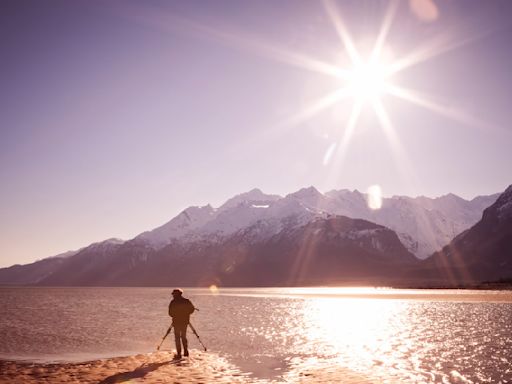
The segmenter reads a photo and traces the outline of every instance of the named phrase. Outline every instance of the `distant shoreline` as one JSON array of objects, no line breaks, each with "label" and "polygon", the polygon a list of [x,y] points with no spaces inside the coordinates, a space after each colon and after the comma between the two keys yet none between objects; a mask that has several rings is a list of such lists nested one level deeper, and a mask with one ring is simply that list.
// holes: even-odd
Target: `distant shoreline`
[{"label": "distant shoreline", "polygon": [[[508,282],[485,282],[468,285],[447,285],[443,284],[421,285],[405,284],[401,285],[381,284],[372,285],[363,283],[359,284],[343,285],[339,284],[325,285],[276,286],[219,286],[211,295],[222,294],[222,290],[247,290],[256,289],[261,290],[270,289],[314,289],[352,289],[373,289],[377,292],[318,292],[319,295],[349,296],[366,298],[375,296],[381,298],[408,298],[407,292],[401,293],[398,291],[403,290],[423,291],[426,295],[429,291],[437,297],[437,292],[444,291],[457,291],[461,292],[468,291],[491,291],[512,293],[512,283]],[[50,286],[28,285],[0,285],[0,289],[14,288],[25,289],[99,289],[103,288],[108,289],[171,289],[175,286],[163,286]],[[181,285],[182,288],[189,289],[198,289],[209,291],[209,287],[187,286]],[[318,293],[312,292],[304,293],[305,296],[314,296]],[[389,291],[387,295],[379,294],[387,290]]]},{"label": "distant shoreline", "polygon": [[[504,290],[512,290],[512,281],[507,281],[501,282],[487,282],[457,285],[437,284],[428,285],[424,284],[417,285],[411,284],[396,285],[384,284],[336,284],[301,285],[285,286],[278,285],[270,286],[219,286],[219,288],[247,289],[254,288],[319,288],[325,287],[334,288],[343,288],[360,287],[392,289],[437,290],[495,290],[499,291]],[[155,286],[128,285],[124,286],[116,285],[109,286],[105,285],[58,285],[54,286],[38,285],[34,284],[30,285],[4,284],[0,283],[0,288],[91,288],[174,288],[174,285],[162,286],[159,285]],[[195,286],[179,285],[183,287],[198,289],[207,289],[210,287],[204,286]]]}]

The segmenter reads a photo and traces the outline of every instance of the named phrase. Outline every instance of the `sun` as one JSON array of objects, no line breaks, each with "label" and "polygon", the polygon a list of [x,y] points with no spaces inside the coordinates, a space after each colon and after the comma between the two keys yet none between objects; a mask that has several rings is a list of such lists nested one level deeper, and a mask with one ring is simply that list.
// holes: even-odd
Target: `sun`
[{"label": "sun", "polygon": [[348,82],[348,88],[349,92],[353,97],[362,102],[371,102],[379,99],[387,91],[388,87],[389,76],[385,66],[381,61],[373,60],[375,61],[362,62],[355,65],[347,74]]}]

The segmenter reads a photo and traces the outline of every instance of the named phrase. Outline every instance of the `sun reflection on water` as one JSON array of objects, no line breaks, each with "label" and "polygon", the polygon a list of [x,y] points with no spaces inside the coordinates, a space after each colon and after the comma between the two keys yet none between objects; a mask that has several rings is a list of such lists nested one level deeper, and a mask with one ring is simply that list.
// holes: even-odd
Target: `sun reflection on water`
[{"label": "sun reflection on water", "polygon": [[[321,340],[322,344],[330,346],[330,353],[340,357],[344,351],[342,360],[348,359],[351,361],[339,361],[353,367],[368,367],[375,364],[373,358],[374,354],[369,352],[379,349],[388,349],[387,344],[397,330],[391,328],[390,316],[400,316],[400,302],[391,303],[376,299],[320,298],[307,302],[304,311],[304,320],[309,328],[309,334],[312,339]],[[346,354],[347,349],[351,351],[350,355]]]},{"label": "sun reflection on water", "polygon": [[[512,297],[510,292],[436,290],[398,290],[362,287],[322,287],[316,288],[220,288],[217,294],[210,289],[187,289],[187,294],[201,311],[194,312],[192,321],[209,350],[223,354],[244,372],[251,372],[255,377],[284,382],[314,382],[313,375],[322,379],[315,382],[340,382],[377,383],[512,383],[511,357],[512,353]],[[0,296],[0,303],[6,315],[0,317],[0,334],[9,335],[0,342],[0,355],[12,356],[14,351],[20,356],[76,356],[76,352],[107,355],[152,352],[167,326],[168,288],[19,289],[6,288]],[[163,346],[169,350],[175,347],[171,338]],[[193,336],[189,341],[194,349],[200,346]],[[35,307],[38,311],[38,317],[30,316]]]},{"label": "sun reflection on water", "polygon": [[[481,316],[481,309],[470,302],[462,303],[454,301],[440,302],[434,305],[430,302],[401,300],[395,298],[383,299],[386,295],[382,297],[356,297],[340,296],[341,288],[334,288],[334,296],[310,297],[303,302],[296,314],[301,319],[302,339],[294,348],[301,358],[294,363],[295,370],[306,370],[312,367],[320,367],[325,370],[345,369],[365,375],[371,382],[388,383],[406,382],[423,383],[453,382],[472,383],[470,376],[492,377],[493,373],[489,373],[486,363],[478,362],[483,367],[476,367],[471,361],[481,359],[482,352],[491,341],[477,327],[469,328],[468,323],[489,321],[475,317],[477,313]],[[360,295],[367,288],[356,288]],[[478,345],[483,350],[473,349]]]}]

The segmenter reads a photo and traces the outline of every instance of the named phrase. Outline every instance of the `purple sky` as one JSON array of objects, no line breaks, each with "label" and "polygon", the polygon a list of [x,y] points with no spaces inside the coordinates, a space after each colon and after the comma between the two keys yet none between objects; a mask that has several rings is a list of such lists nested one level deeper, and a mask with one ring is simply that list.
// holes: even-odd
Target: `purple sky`
[{"label": "purple sky", "polygon": [[[466,198],[503,191],[512,181],[512,128],[510,124],[512,92],[512,1],[438,0],[434,19],[424,20],[404,1],[399,3],[385,44],[397,59],[423,47],[449,46],[448,50],[398,73],[392,81],[427,96],[447,113],[442,113],[387,95],[381,98],[403,150],[399,157],[372,109],[364,107],[339,168],[324,163],[327,149],[343,135],[354,101],[348,98],[296,123],[284,124],[321,97],[342,87],[339,79],[288,62],[298,55],[334,65],[347,63],[347,53],[321,1],[55,1],[2,0],[0,8],[0,267],[28,262],[111,237],[129,238],[166,222],[188,205],[221,204],[228,197],[258,187],[268,193],[286,194],[312,184],[322,191],[346,188],[364,190],[377,183],[387,197],[396,194],[437,196],[451,192]],[[361,49],[375,40],[390,3],[386,1],[338,1],[337,7],[356,46]],[[427,13],[433,6],[430,0],[417,0]]]}]

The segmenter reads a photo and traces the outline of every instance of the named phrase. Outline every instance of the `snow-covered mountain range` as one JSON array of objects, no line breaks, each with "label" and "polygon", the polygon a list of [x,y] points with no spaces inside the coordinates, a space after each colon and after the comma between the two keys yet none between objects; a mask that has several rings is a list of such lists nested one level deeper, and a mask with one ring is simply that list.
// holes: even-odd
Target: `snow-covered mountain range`
[{"label": "snow-covered mountain range", "polygon": [[135,239],[155,249],[161,248],[174,241],[187,242],[201,240],[218,241],[239,231],[256,226],[253,230],[260,229],[253,240],[262,240],[278,233],[292,222],[299,227],[317,218],[326,218],[334,215],[367,220],[387,227],[395,231],[406,248],[417,257],[423,259],[450,242],[458,234],[475,224],[481,217],[483,210],[495,202],[499,194],[477,197],[471,200],[466,200],[453,194],[449,194],[438,198],[395,196],[383,199],[381,209],[371,209],[368,205],[368,195],[355,190],[334,190],[323,194],[313,187],[301,189],[284,197],[265,194],[257,188],[233,197],[217,209],[209,205],[201,207],[189,207],[164,225],[139,235]]},{"label": "snow-covered mountain range", "polygon": [[77,251],[48,258],[29,264],[0,269],[0,284],[67,286],[171,286],[175,285],[198,286],[278,286],[338,284],[409,286],[449,286],[510,277],[512,185],[502,195],[480,196],[468,201],[451,194],[436,198],[395,196],[383,199],[381,209],[369,209],[368,195],[355,191],[343,190],[321,193],[313,187],[305,188],[283,197],[265,194],[257,189],[233,197],[216,209],[210,205],[188,208],[162,226],[143,233],[130,240],[110,239],[92,244]]}]

